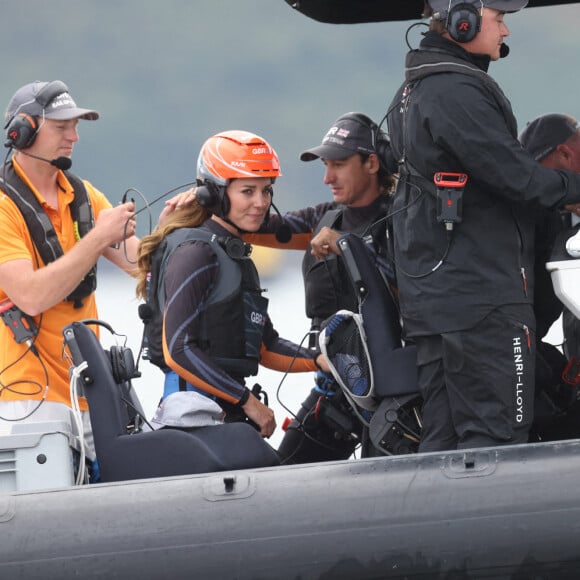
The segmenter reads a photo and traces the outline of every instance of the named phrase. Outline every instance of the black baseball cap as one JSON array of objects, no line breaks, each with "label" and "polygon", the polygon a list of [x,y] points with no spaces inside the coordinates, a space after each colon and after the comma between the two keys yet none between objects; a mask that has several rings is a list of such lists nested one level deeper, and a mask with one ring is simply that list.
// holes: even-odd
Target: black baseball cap
[{"label": "black baseball cap", "polygon": [[358,153],[368,155],[375,152],[373,122],[365,114],[352,112],[343,115],[336,120],[323,138],[321,145],[307,150],[301,153],[300,157],[301,161],[311,161],[319,158],[331,160],[337,160],[344,159]]},{"label": "black baseball cap", "polygon": [[580,130],[580,123],[574,118],[568,115],[551,113],[536,118],[528,123],[520,135],[519,140],[523,147],[539,162],[555,150],[557,146],[563,143]]}]

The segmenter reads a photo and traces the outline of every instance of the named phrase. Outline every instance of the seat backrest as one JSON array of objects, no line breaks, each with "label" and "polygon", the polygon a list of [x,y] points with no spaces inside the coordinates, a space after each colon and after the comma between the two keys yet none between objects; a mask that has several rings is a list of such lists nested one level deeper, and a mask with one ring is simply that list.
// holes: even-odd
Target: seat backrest
[{"label": "seat backrest", "polygon": [[76,367],[86,361],[87,367],[82,373],[85,395],[88,402],[96,452],[102,481],[106,482],[166,476],[183,475],[255,467],[273,466],[280,463],[273,449],[264,442],[256,430],[246,423],[228,424],[199,428],[188,432],[176,429],[163,429],[133,434],[127,432],[127,410],[123,400],[125,393],[121,385],[115,381],[108,353],[103,349],[97,336],[86,324],[74,322],[62,331]]},{"label": "seat backrest", "polygon": [[403,346],[399,311],[391,290],[384,280],[360,236],[353,234],[344,234],[338,242],[346,268],[354,288],[361,300],[361,312],[375,383],[375,393],[381,396],[395,396],[417,392],[417,379],[416,352],[414,346]]},{"label": "seat backrest", "polygon": [[114,378],[109,357],[101,345],[97,336],[85,323],[75,322],[63,329],[64,340],[68,347],[75,365],[79,366],[86,361],[87,369],[82,373],[83,393],[89,403],[89,409],[95,442],[99,441],[102,445],[119,436],[127,433],[127,410],[121,396],[122,392]]}]

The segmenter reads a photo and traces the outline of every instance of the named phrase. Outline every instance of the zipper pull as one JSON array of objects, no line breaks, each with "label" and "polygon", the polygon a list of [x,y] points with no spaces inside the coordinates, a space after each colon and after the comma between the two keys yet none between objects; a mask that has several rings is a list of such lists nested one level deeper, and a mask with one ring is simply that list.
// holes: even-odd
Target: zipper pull
[{"label": "zipper pull", "polygon": [[523,283],[523,287],[525,296],[529,295],[528,294],[528,292],[527,279],[525,269],[524,267],[521,267],[521,274]]},{"label": "zipper pull", "polygon": [[529,353],[531,350],[531,334],[527,325],[523,324],[523,329],[526,335],[526,338],[528,350]]}]

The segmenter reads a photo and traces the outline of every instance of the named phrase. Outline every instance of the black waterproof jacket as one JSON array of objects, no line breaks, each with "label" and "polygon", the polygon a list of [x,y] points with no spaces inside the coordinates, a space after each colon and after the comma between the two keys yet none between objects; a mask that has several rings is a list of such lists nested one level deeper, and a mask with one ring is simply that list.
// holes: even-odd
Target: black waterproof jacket
[{"label": "black waterproof jacket", "polygon": [[[517,125],[509,102],[495,82],[486,74],[489,58],[470,54],[459,45],[431,32],[426,34],[419,48],[407,54],[405,81],[389,107],[388,122],[392,150],[400,165],[400,175],[393,210],[394,251],[400,303],[407,336],[430,335],[470,328],[498,305],[533,303],[534,228],[538,207],[555,208],[580,201],[580,174],[543,168],[522,148],[517,139]],[[454,224],[451,233],[438,219],[436,189],[433,180],[435,172],[467,173],[468,179],[462,198],[461,222]]]}]

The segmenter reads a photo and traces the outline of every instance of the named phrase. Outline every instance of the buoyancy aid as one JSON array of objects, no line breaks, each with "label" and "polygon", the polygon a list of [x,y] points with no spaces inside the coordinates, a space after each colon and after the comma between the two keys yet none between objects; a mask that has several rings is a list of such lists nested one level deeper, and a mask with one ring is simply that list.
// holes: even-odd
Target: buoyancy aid
[{"label": "buoyancy aid", "polygon": [[145,326],[145,335],[148,351],[147,359],[162,369],[167,370],[162,350],[162,332],[165,295],[164,274],[170,256],[181,244],[198,240],[209,244],[217,257],[219,266],[217,279],[200,316],[200,331],[195,340],[199,348],[208,354],[220,367],[233,376],[239,378],[257,374],[264,326],[267,316],[268,300],[262,296],[258,274],[253,261],[243,252],[230,252],[228,244],[238,238],[223,238],[202,226],[197,228],[181,228],[169,234],[153,253],[150,276],[147,286],[147,301],[150,317]]},{"label": "buoyancy aid", "polygon": [[[332,253],[324,260],[320,260],[311,255],[310,248],[305,252],[302,262],[302,269],[305,291],[305,305],[307,317],[311,319],[313,328],[317,329],[322,321],[333,313],[342,308],[356,310],[356,298],[350,288],[340,261],[336,255]],[[339,208],[326,212],[314,230],[312,237],[314,238],[324,226],[334,229],[339,229],[344,208]]]},{"label": "buoyancy aid", "polygon": [[[358,301],[343,263],[340,257],[332,253],[324,260],[316,259],[309,250],[305,253],[302,263],[302,271],[305,289],[306,316],[312,320],[312,330],[318,330],[322,321],[341,309],[357,311]],[[381,199],[377,206],[377,212],[368,220],[362,220],[356,228],[349,228],[348,232],[360,235],[367,234],[378,252],[381,246],[386,245],[385,232],[386,220],[381,220],[388,212],[388,199]],[[343,214],[347,208],[341,207],[326,212],[317,225],[312,235],[313,238],[325,226],[332,229],[341,230]],[[369,227],[376,222],[381,223],[379,228]]]},{"label": "buoyancy aid", "polygon": [[[0,186],[8,197],[13,201],[21,213],[24,219],[38,253],[45,265],[54,261],[64,254],[56,233],[50,220],[37,198],[34,194],[14,170],[12,160],[5,164],[4,169],[0,176]],[[68,171],[64,171],[65,176],[73,188],[74,192],[74,197],[69,207],[73,221],[77,241],[86,235],[94,226],[94,217],[88,194],[82,180]],[[71,294],[64,300],[74,302],[75,309],[82,305],[82,299],[90,295],[96,288],[97,279],[96,277],[97,265],[95,264]]]}]

